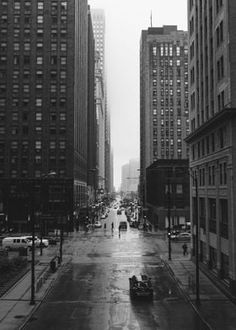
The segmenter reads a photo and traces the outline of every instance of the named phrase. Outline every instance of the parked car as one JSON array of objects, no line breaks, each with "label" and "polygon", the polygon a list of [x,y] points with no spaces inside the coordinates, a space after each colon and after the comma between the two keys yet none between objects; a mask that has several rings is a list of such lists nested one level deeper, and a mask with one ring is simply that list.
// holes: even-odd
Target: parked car
[{"label": "parked car", "polygon": [[[35,237],[35,247],[40,247],[41,245],[41,239],[36,236]],[[42,247],[48,247],[49,245],[49,241],[48,239],[44,239],[43,237],[42,242]],[[25,239],[29,242],[28,245],[30,248],[32,245],[32,236],[24,236]]]},{"label": "parked car", "polygon": [[176,239],[176,238],[179,234],[180,232],[177,230],[173,230],[172,232],[171,230],[170,237],[172,239]]},{"label": "parked car", "polygon": [[183,233],[179,233],[178,236],[177,234],[175,240],[178,241],[190,241],[191,239],[191,233],[187,232],[181,232]]},{"label": "parked car", "polygon": [[151,281],[151,278],[144,274],[142,274],[138,276],[134,275],[133,276],[129,278],[129,282],[130,292],[131,298],[138,297],[145,297],[152,298],[153,296],[153,289]]},{"label": "parked car", "polygon": [[118,209],[117,211],[117,215],[121,215],[122,213],[121,209]]},{"label": "parked car", "polygon": [[3,238],[2,243],[2,248],[6,250],[17,250],[21,248],[27,248],[29,242],[23,237],[15,237],[11,236],[13,237],[7,237]]},{"label": "parked car", "polygon": [[101,219],[105,219],[106,218],[106,214],[102,214],[101,217]]},{"label": "parked car", "polygon": [[96,228],[101,228],[102,226],[101,222],[99,221],[95,221],[94,226]]}]

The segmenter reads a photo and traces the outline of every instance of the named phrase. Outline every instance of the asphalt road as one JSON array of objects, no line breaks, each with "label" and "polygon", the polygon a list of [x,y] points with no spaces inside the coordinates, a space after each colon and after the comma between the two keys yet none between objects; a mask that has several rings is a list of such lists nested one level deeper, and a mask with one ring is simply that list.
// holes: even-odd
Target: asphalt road
[{"label": "asphalt road", "polygon": [[[166,252],[166,245],[161,238],[154,234],[145,233],[136,229],[130,228],[119,235],[118,228],[119,220],[125,220],[125,214],[117,215],[115,210],[111,210],[108,218],[102,221],[106,226],[106,231],[102,228],[92,231],[75,233],[73,237],[64,247],[64,258],[71,260],[62,268],[55,284],[37,311],[33,315],[24,329],[40,330],[45,329],[65,330],[69,329],[90,330],[106,330],[111,329],[118,330],[125,329],[129,330],[170,329],[190,330],[207,329],[198,316],[177,290],[176,284],[161,261],[160,255]],[[154,296],[152,300],[131,299],[129,293],[129,283],[128,278],[135,274],[144,273],[151,277],[154,289]],[[111,231],[111,221],[115,227],[114,233]]]}]

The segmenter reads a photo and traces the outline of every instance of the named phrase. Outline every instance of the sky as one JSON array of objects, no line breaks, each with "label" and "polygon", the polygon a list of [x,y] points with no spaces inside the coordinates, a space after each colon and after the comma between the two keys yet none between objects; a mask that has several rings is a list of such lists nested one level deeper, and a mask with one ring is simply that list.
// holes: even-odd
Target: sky
[{"label": "sky", "polygon": [[121,166],[128,163],[130,159],[139,158],[139,48],[141,33],[142,30],[147,30],[151,25],[151,20],[153,27],[160,27],[164,25],[177,25],[179,30],[187,30],[187,0],[88,0],[89,7],[104,9],[106,30],[105,41],[105,66],[107,81],[107,93],[108,105],[111,116],[111,142],[114,158],[114,186],[118,189],[121,182]]}]

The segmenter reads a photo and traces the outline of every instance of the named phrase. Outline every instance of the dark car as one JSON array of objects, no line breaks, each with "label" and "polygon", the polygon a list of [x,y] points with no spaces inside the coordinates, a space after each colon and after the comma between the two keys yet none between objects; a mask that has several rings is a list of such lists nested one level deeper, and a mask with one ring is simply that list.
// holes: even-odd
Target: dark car
[{"label": "dark car", "polygon": [[153,289],[152,285],[151,280],[147,275],[142,274],[139,276],[133,275],[133,276],[129,278],[130,294],[132,298],[137,297],[143,297],[152,298],[153,296]]},{"label": "dark car", "polygon": [[117,211],[117,215],[121,215],[122,213],[122,212],[119,208]]},{"label": "dark car", "polygon": [[119,230],[127,230],[127,222],[125,221],[121,221],[119,224]]}]

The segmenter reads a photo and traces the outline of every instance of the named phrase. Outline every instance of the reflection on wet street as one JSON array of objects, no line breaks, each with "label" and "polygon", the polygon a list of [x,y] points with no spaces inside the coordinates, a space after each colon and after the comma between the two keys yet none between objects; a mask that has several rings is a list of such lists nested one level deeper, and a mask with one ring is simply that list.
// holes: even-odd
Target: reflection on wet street
[{"label": "reflection on wet street", "polygon": [[[181,296],[172,278],[163,264],[160,256],[166,252],[166,245],[162,237],[155,233],[145,233],[137,229],[130,228],[126,231],[118,232],[119,219],[125,220],[125,214],[117,215],[113,209],[107,218],[102,221],[106,223],[106,231],[102,228],[91,230],[87,232],[81,231],[74,233],[64,246],[64,258],[69,261],[61,270],[55,284],[45,300],[24,329],[82,329],[86,330],[127,329],[138,329],[142,330],[157,329],[207,329],[192,309]],[[147,299],[141,298],[131,299],[129,289],[129,277],[134,275],[147,274],[152,280],[154,294],[153,299]],[[114,233],[111,229],[112,221],[114,225]]]}]

